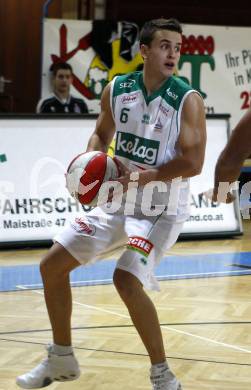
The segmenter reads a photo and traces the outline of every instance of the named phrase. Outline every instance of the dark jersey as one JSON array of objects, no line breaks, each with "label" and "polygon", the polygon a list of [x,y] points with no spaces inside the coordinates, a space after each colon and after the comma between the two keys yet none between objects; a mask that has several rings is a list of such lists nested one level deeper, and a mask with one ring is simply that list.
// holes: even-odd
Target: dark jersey
[{"label": "dark jersey", "polygon": [[75,97],[71,95],[70,96],[66,101],[63,101],[59,99],[56,95],[51,95],[50,97],[40,100],[37,107],[37,113],[73,113],[77,114],[88,113],[88,109],[86,103],[80,98]]}]

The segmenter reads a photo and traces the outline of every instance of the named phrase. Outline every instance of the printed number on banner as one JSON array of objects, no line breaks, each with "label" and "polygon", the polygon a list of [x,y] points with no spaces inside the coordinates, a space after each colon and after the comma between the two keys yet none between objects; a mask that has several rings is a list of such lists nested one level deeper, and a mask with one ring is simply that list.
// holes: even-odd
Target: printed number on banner
[{"label": "printed number on banner", "polygon": [[60,226],[64,226],[65,224],[66,219],[64,218],[58,218],[55,223],[55,225]]},{"label": "printed number on banner", "polygon": [[244,91],[240,94],[240,98],[243,99],[243,103],[241,107],[241,109],[248,109],[251,105],[251,92],[245,91]]}]

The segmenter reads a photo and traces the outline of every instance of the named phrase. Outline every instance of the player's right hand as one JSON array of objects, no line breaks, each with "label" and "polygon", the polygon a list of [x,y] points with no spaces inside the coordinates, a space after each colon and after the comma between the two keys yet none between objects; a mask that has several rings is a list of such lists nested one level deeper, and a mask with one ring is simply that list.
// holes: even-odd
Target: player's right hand
[{"label": "player's right hand", "polygon": [[224,195],[219,193],[217,188],[212,188],[206,191],[201,194],[203,196],[205,196],[205,198],[217,203],[224,203],[228,204],[233,202],[236,198],[236,197],[232,192],[228,192],[225,194]]}]

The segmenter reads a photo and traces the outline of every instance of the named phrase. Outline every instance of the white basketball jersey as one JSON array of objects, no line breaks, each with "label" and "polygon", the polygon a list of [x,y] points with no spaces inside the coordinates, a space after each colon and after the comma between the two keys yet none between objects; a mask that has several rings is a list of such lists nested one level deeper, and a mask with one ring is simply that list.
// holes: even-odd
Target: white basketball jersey
[{"label": "white basketball jersey", "polygon": [[[197,92],[177,77],[171,77],[166,80],[160,89],[148,96],[143,81],[143,72],[135,72],[129,74],[115,77],[111,85],[111,107],[116,127],[116,134],[115,155],[127,166],[134,171],[136,170],[147,169],[159,166],[175,158],[178,154],[177,142],[180,131],[180,122],[182,107],[187,96],[192,92]],[[188,216],[188,195],[189,191],[188,180],[184,179],[179,192],[178,209],[179,220]],[[153,203],[163,202],[168,203],[170,188],[171,183],[166,183],[169,189],[168,195],[157,191],[153,198]]]}]

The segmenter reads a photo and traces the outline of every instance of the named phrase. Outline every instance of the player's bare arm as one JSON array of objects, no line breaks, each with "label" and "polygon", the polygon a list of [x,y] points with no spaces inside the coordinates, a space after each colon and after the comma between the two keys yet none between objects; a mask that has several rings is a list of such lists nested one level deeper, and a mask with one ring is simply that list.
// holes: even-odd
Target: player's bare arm
[{"label": "player's bare arm", "polygon": [[228,142],[218,158],[215,169],[214,188],[204,193],[206,197],[211,199],[216,202],[232,203],[235,200],[236,196],[230,189],[226,191],[224,187],[220,188],[220,183],[225,184],[228,186],[236,181],[239,177],[242,165],[245,159],[250,155],[251,149],[251,111],[249,109],[236,126],[232,133]]},{"label": "player's bare arm", "polygon": [[102,151],[106,153],[115,133],[115,125],[112,114],[110,106],[110,82],[105,88],[102,94],[101,101],[101,111],[98,118],[96,123],[96,127],[94,132],[90,138],[87,148],[87,152],[98,150]]},{"label": "player's bare arm", "polygon": [[139,179],[139,184],[142,185],[152,181],[169,181],[178,177],[187,178],[200,174],[204,160],[206,140],[206,125],[203,101],[201,97],[196,93],[191,93],[186,99],[182,110],[181,119],[181,129],[178,141],[178,145],[180,152],[179,156],[157,168],[140,172]]},{"label": "player's bare arm", "polygon": [[246,112],[246,113],[234,129],[226,146],[223,150],[218,159],[215,170],[215,187],[219,187],[218,186],[220,182],[227,182],[231,183],[237,180],[239,176],[242,165],[245,159],[250,155],[251,151],[251,110]]}]

